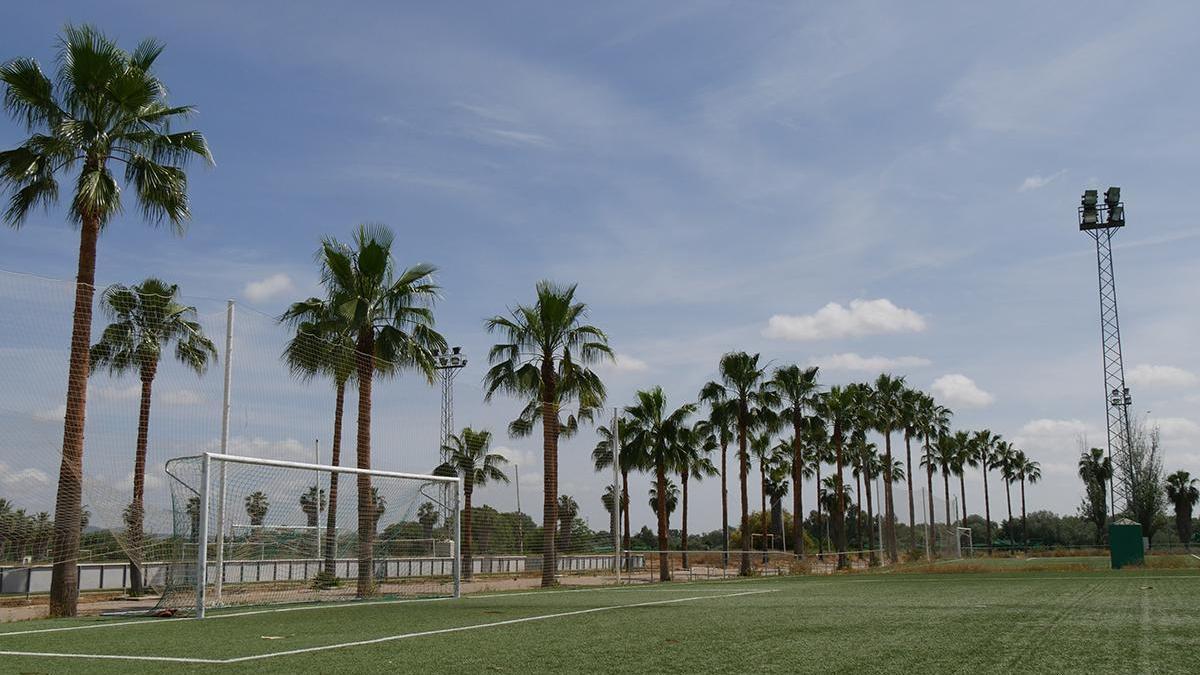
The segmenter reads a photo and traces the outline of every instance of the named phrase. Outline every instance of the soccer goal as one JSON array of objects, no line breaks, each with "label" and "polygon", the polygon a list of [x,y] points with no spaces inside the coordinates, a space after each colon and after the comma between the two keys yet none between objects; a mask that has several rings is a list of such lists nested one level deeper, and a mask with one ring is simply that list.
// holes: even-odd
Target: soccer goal
[{"label": "soccer goal", "polygon": [[[459,508],[462,485],[459,478],[331,466],[209,453],[199,456],[173,459],[165,467],[171,479],[173,526],[171,559],[160,563],[155,576],[164,589],[157,611],[193,613],[200,619],[213,607],[334,601],[386,597],[456,597],[460,591]],[[417,515],[424,504],[453,515],[432,533]]]},{"label": "soccer goal", "polygon": [[938,527],[939,558],[948,559],[960,559],[971,556],[973,551],[973,533],[971,529],[966,527],[948,527],[943,525]]}]

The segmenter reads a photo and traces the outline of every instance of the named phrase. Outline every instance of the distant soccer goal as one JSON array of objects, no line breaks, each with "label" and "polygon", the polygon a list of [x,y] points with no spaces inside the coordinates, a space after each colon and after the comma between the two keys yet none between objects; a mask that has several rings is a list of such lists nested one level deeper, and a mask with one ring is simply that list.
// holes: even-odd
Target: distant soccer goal
[{"label": "distant soccer goal", "polygon": [[[171,460],[165,467],[171,479],[174,555],[164,565],[160,578],[164,591],[158,609],[193,613],[202,618],[206,609],[215,607],[346,600],[370,597],[430,597],[458,595],[460,575],[458,478],[339,467],[210,453]],[[453,515],[431,533],[417,515],[425,503]]]}]

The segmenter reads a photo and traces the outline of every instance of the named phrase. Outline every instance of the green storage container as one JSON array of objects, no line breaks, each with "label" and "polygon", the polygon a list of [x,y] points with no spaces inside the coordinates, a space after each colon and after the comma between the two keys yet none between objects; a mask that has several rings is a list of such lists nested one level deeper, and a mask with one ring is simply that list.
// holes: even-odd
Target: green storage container
[{"label": "green storage container", "polygon": [[1109,534],[1111,565],[1113,569],[1120,569],[1127,566],[1144,564],[1144,547],[1141,524],[1128,519],[1119,519],[1109,524]]}]

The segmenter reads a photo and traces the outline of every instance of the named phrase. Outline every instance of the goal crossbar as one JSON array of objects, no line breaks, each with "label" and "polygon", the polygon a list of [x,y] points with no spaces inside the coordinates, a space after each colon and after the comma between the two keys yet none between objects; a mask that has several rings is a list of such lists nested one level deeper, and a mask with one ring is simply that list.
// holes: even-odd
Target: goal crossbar
[{"label": "goal crossbar", "polygon": [[[286,460],[279,460],[209,452],[199,455],[201,462],[201,475],[199,495],[199,507],[198,538],[201,543],[197,550],[196,599],[196,618],[204,618],[208,563],[207,544],[212,475],[211,467],[213,463],[253,465],[329,473],[358,475],[439,483],[455,490],[453,521],[454,542],[453,551],[453,597],[459,597],[461,590],[462,554],[460,545],[461,531],[460,505],[463,493],[463,479],[459,476],[444,476],[327,465]],[[218,547],[217,554],[219,564],[224,553]],[[218,579],[224,576],[218,563]],[[219,492],[224,497],[224,484]],[[223,498],[220,508],[224,509]]]}]

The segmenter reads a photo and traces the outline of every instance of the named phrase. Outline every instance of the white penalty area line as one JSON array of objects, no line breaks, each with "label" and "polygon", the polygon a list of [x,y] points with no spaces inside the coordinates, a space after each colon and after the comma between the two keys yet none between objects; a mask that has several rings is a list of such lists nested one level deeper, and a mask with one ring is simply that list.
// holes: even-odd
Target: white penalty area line
[{"label": "white penalty area line", "polygon": [[616,610],[684,603],[712,599],[721,599],[777,592],[780,589],[763,589],[741,592],[698,596],[606,606],[476,624],[393,635],[379,638],[224,659],[134,655],[63,653],[8,651],[0,651],[0,656],[51,657],[57,658],[125,660],[204,664],[230,664],[339,649],[377,644],[406,639],[446,634],[582,615]]}]

